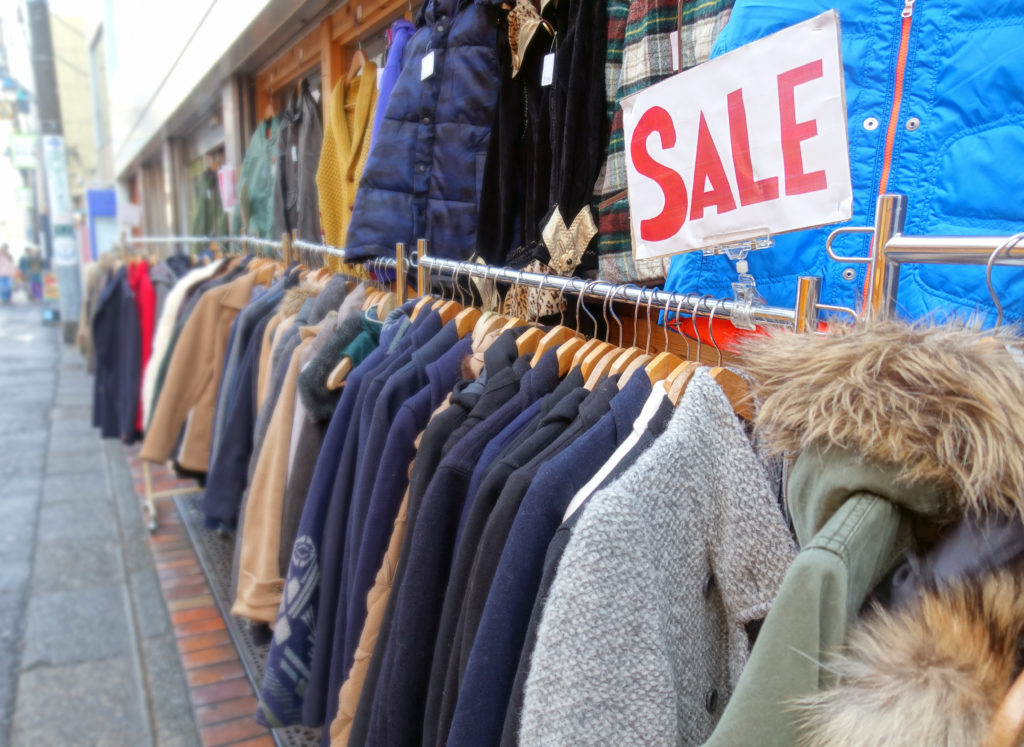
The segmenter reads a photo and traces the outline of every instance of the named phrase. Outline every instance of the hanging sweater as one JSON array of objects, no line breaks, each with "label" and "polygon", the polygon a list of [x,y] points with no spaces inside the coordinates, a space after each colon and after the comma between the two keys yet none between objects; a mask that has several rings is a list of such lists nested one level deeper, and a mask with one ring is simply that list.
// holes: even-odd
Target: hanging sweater
[{"label": "hanging sweater", "polygon": [[725,396],[704,368],[697,371],[665,432],[622,478],[591,497],[566,548],[543,613],[526,688],[521,727],[521,745],[602,744],[612,736],[621,744],[695,744],[708,737],[731,693],[750,651],[746,625],[765,617],[795,550],[764,469]]},{"label": "hanging sweater", "polygon": [[[319,201],[321,229],[326,243],[333,246],[343,247],[354,205],[357,186],[370,149],[371,133],[377,98],[377,66],[372,62],[366,62],[358,76],[340,79],[331,93],[325,126],[324,137],[316,179]],[[328,264],[335,260],[328,258]]]}]

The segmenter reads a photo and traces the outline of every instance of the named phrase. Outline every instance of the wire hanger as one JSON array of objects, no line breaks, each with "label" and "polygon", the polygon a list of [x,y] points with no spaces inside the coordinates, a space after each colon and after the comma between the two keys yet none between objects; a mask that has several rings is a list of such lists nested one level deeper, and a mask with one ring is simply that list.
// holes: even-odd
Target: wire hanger
[{"label": "wire hanger", "polygon": [[[654,359],[644,368],[651,382],[663,381],[683,363],[682,359],[669,351],[669,342],[668,329],[671,298],[665,302],[664,344],[665,350],[657,354]],[[649,319],[648,323],[657,323]]]},{"label": "wire hanger", "polygon": [[992,270],[995,262],[999,255],[1005,252],[1008,254],[1022,240],[1024,240],[1024,232],[1020,232],[1012,236],[991,254],[986,264],[986,273],[985,277],[987,289],[997,311],[997,317],[994,329],[998,329],[1002,324],[1003,314],[1003,306],[994,287],[992,280]]}]

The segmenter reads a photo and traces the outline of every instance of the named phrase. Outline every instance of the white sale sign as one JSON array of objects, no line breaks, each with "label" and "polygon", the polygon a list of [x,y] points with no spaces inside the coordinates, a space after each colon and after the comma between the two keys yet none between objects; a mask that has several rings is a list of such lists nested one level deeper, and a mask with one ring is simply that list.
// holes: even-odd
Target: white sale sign
[{"label": "white sale sign", "polygon": [[648,258],[689,251],[727,242],[726,237],[783,232],[847,220],[852,216],[852,193],[838,14],[831,10],[665,80],[623,100],[628,189],[635,257]]}]

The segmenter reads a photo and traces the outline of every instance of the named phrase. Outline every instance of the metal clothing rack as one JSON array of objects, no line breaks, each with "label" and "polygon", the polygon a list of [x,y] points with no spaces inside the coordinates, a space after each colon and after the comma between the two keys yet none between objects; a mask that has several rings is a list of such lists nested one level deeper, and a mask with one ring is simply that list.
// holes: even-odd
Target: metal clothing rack
[{"label": "metal clothing rack", "polygon": [[[556,291],[604,302],[621,301],[666,311],[666,317],[683,315],[728,318],[738,327],[752,329],[755,324],[787,326],[799,333],[817,331],[819,312],[830,311],[870,320],[894,317],[901,265],[915,263],[960,265],[1013,266],[1024,266],[1023,233],[1008,237],[972,236],[904,236],[907,199],[902,195],[883,195],[878,198],[874,227],[844,227],[834,230],[826,242],[825,251],[834,262],[869,264],[867,291],[863,311],[823,304],[819,302],[822,278],[815,276],[800,276],[796,283],[793,308],[732,299],[721,299],[696,293],[683,294],[636,286],[528,272],[430,256],[427,240],[417,240],[417,248],[408,257],[405,244],[396,244],[395,258],[383,257],[365,263],[370,270],[395,269],[400,304],[406,302],[406,277],[411,267],[417,270],[417,291],[420,296],[430,293],[430,274],[435,273]],[[288,265],[298,259],[320,265],[324,256],[346,261],[345,249],[301,240],[284,233],[280,241],[244,236],[202,237],[125,237],[123,242],[134,245],[206,243],[270,251]],[[848,234],[871,234],[874,249],[871,257],[849,257],[836,254],[831,246],[837,237]],[[143,462],[149,530],[157,530],[155,500],[202,491],[199,487],[153,492],[149,462]],[[1002,318],[1002,305],[993,291],[993,299]]]},{"label": "metal clothing rack", "polygon": [[[1002,321],[1002,304],[992,285],[990,276],[993,265],[1024,267],[1024,248],[1017,248],[1024,239],[1024,233],[1007,236],[917,236],[903,234],[907,212],[907,199],[906,195],[887,194],[879,196],[876,204],[875,225],[871,227],[842,227],[832,232],[826,243],[826,252],[835,262],[869,264],[864,316],[868,321],[895,318],[901,266],[906,264],[983,265],[987,268],[986,280],[989,292],[998,311],[997,326]],[[837,255],[832,248],[833,241],[842,234],[872,234],[873,251],[870,258]]]},{"label": "metal clothing rack", "polygon": [[[313,257],[331,256],[344,261],[346,253],[340,248],[294,239],[290,234],[283,234],[281,240],[277,241],[249,236],[230,236],[208,237],[187,236],[167,237],[122,237],[122,244],[141,246],[154,245],[206,243],[221,246],[237,246],[242,252],[247,251],[250,247],[270,252],[287,264],[304,255],[307,259]],[[145,507],[148,519],[148,529],[153,534],[158,528],[157,500],[203,492],[203,487],[196,486],[154,491],[150,462],[142,460],[145,496]],[[407,267],[404,244],[397,244],[395,258],[379,258],[366,263],[370,267],[380,269],[395,269]],[[407,292],[405,283],[399,281],[397,291],[400,303],[405,303]],[[397,272],[398,276],[402,278],[402,272]]]}]

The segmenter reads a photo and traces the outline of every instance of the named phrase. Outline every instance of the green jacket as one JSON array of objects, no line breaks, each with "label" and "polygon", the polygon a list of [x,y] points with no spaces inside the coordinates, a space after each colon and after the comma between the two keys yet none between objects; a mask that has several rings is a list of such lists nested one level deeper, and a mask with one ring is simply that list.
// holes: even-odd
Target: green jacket
[{"label": "green jacket", "polygon": [[915,546],[911,512],[929,515],[942,510],[940,492],[930,487],[895,488],[895,469],[864,462],[856,453],[840,449],[811,449],[805,452],[793,463],[788,482],[789,510],[801,550],[788,571],[737,686],[707,745],[793,745],[797,743],[796,724],[788,702],[794,697],[811,694],[832,684],[828,669],[821,665],[828,652],[844,643],[849,623],[855,619],[866,597],[905,552]]},{"label": "green jacket", "polygon": [[801,718],[815,715],[809,702],[836,688],[835,667],[853,625],[876,586],[906,553],[926,550],[966,511],[1020,513],[1024,484],[1024,429],[1024,374],[1007,347],[1012,335],[967,329],[961,325],[931,326],[886,322],[831,329],[827,335],[776,334],[747,344],[744,354],[745,366],[756,383],[757,429],[770,451],[792,455],[787,482],[787,509],[801,550],[788,570],[731,698],[707,745],[799,745]]}]

